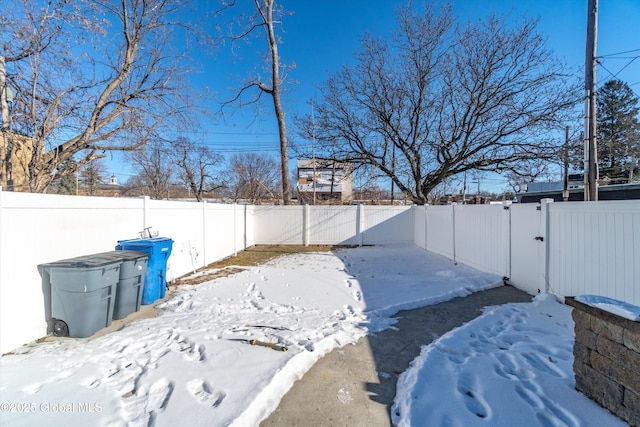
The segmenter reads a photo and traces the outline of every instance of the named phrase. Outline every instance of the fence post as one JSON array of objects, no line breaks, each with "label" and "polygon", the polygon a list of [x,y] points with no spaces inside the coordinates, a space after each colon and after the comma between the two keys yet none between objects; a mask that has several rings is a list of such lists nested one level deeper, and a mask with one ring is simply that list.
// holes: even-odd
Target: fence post
[{"label": "fence post", "polygon": [[539,292],[549,292],[550,288],[550,284],[548,279],[549,265],[549,206],[554,200],[550,198],[546,198],[540,200],[540,208],[541,212],[540,219],[540,226],[538,235],[534,238],[540,241],[538,249],[538,258],[540,262]]},{"label": "fence post", "polygon": [[207,223],[206,219],[207,217],[206,213],[207,209],[207,204],[204,198],[201,202],[202,204],[202,238],[203,258],[202,256],[203,263],[203,267],[208,264],[207,256],[207,241],[206,237]]},{"label": "fence post", "polygon": [[456,264],[457,264],[456,255],[456,215],[455,215],[457,203],[453,203],[451,204],[452,210],[452,240],[453,238],[452,245],[452,254],[453,258],[452,261]]},{"label": "fence post", "polygon": [[427,250],[428,226],[428,205],[424,204],[424,235],[425,233],[424,240],[424,249]]},{"label": "fence post", "polygon": [[150,197],[148,196],[144,196],[142,197],[143,201],[143,230],[148,229],[146,228],[151,227],[148,225],[149,211],[150,207],[149,206]]},{"label": "fence post", "polygon": [[360,202],[356,206],[356,234],[358,243],[358,247],[363,245],[363,220],[362,216],[363,210],[363,206]]},{"label": "fence post", "polygon": [[[248,225],[248,205],[244,203],[243,214],[244,212],[243,227],[243,249],[241,250],[246,250],[247,248],[248,239],[247,235]],[[256,224],[252,224],[252,231],[254,231],[255,225]],[[254,237],[255,239],[255,235],[254,233]],[[252,241],[254,240],[253,238]]]},{"label": "fence post", "polygon": [[309,212],[310,208],[308,204],[306,204],[302,206],[302,225],[303,229],[302,230],[302,234],[303,246],[309,246]]},{"label": "fence post", "polygon": [[512,238],[512,211],[511,206],[513,202],[505,200],[503,203],[503,209],[508,211],[507,215],[508,215],[507,223],[508,231],[507,237],[508,243],[507,254],[508,258],[507,269],[507,273],[506,277],[510,280],[512,276],[512,243],[513,245]]}]

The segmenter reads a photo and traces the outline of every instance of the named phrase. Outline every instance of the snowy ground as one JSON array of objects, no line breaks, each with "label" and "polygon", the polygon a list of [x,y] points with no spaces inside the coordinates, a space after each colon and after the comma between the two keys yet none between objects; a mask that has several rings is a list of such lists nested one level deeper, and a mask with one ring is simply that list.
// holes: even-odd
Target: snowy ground
[{"label": "snowy ground", "polygon": [[[197,286],[183,286],[175,297],[163,304],[161,316],[138,321],[119,331],[91,341],[69,340],[26,346],[0,359],[0,422],[1,426],[45,425],[49,427],[74,425],[137,426],[255,426],[276,408],[281,397],[319,358],[338,346],[355,342],[367,332],[380,330],[394,323],[390,316],[400,310],[433,304],[502,284],[499,277],[479,272],[413,246],[387,246],[350,249],[339,252],[293,255]],[[544,295],[530,304],[512,304],[490,309],[484,316],[426,346],[412,368],[400,377],[393,419],[401,425],[546,425],[624,425],[617,419],[573,389],[572,357],[573,327],[569,308]],[[249,344],[238,339],[274,343],[287,348],[286,352]]]}]

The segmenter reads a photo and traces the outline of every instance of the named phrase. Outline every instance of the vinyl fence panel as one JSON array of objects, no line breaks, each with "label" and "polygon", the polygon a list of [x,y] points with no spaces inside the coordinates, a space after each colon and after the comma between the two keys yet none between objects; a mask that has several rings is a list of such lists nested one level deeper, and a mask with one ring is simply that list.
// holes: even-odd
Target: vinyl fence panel
[{"label": "vinyl fence panel", "polygon": [[435,252],[445,256],[453,260],[455,255],[454,248],[454,205],[448,205],[444,206],[427,206],[427,221],[426,242],[427,250]]},{"label": "vinyl fence panel", "polygon": [[363,219],[363,244],[386,244],[413,243],[414,216],[411,207],[401,206],[361,206],[364,212]]},{"label": "vinyl fence panel", "polygon": [[[204,254],[204,228],[203,203],[153,200],[146,200],[147,208],[145,218],[145,227],[151,227],[151,230],[159,233],[159,237],[167,237],[173,240],[172,253],[168,260],[167,267],[167,280],[171,281],[190,271],[194,271],[205,265]],[[138,236],[131,236],[127,238],[134,238]]]},{"label": "vinyl fence panel", "polygon": [[502,205],[455,205],[454,209],[455,213],[455,260],[480,270],[503,276],[509,277],[509,258],[510,254],[509,223],[509,210]]},{"label": "vinyl fence panel", "polygon": [[424,249],[428,248],[427,247],[426,237],[427,227],[427,206],[416,206],[413,211],[414,215],[414,244]]},{"label": "vinyl fence panel", "polygon": [[255,206],[253,209],[253,215],[251,221],[254,221],[254,232],[255,244],[294,245],[302,245],[304,242],[303,224],[304,216],[304,206]]},{"label": "vinyl fence panel", "polygon": [[358,244],[357,225],[358,206],[308,206],[308,244],[330,244],[353,245]]},{"label": "vinyl fence panel", "polygon": [[640,201],[604,201],[591,202],[553,203],[549,205],[548,231],[549,253],[548,279],[551,291],[562,296],[572,296],[584,294],[593,294],[605,296],[640,306]]}]

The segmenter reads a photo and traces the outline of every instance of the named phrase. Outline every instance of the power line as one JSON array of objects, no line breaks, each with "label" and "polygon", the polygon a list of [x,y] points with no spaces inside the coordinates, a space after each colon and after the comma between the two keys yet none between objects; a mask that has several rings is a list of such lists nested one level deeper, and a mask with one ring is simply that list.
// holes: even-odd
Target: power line
[{"label": "power line", "polygon": [[603,62],[598,61],[597,63],[608,72],[613,75],[614,78],[617,78],[618,73],[619,74],[625,69],[632,63],[637,59],[640,58],[640,56],[635,56],[637,57],[630,58],[632,59],[628,62],[616,73],[615,74],[609,70],[604,66]]},{"label": "power line", "polygon": [[[276,132],[261,132],[239,131],[235,132],[227,131],[222,132],[201,130],[203,131],[189,131],[188,134],[195,134],[218,135],[241,135],[246,136],[244,135],[255,136],[276,136],[280,135]],[[184,136],[185,132],[170,131],[166,134],[172,134],[182,136]]]},{"label": "power line", "polygon": [[[640,58],[640,56],[636,56],[621,69],[616,73],[615,74],[606,67],[602,63],[598,61],[598,65],[600,65],[603,69],[609,73],[609,75],[603,83],[603,85],[607,81],[613,79],[617,79],[618,74],[619,74],[626,68],[636,59]],[[638,97],[640,97],[631,87],[633,85],[628,85],[634,94]],[[634,83],[634,85],[636,84],[638,83]]]},{"label": "power line", "polygon": [[629,50],[621,52],[610,54],[604,55],[600,55],[596,57],[596,59],[600,58],[604,58],[609,57],[616,56],[624,54],[636,52],[640,51],[640,49],[632,49],[634,50]]}]

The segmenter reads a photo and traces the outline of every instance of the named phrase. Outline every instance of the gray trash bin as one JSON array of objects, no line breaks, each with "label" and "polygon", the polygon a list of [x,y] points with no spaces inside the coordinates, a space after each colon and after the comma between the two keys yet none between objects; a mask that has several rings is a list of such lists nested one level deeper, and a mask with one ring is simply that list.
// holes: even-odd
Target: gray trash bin
[{"label": "gray trash bin", "polygon": [[120,269],[114,306],[113,319],[122,319],[134,312],[139,311],[141,304],[149,256],[147,253],[127,250],[107,252],[109,255],[122,261]]},{"label": "gray trash bin", "polygon": [[120,266],[123,259],[112,257],[102,257],[97,254],[78,257],[45,264],[38,265],[38,269],[42,278],[42,287],[45,303],[45,319],[48,325],[47,334],[52,332],[56,335],[82,338],[90,336],[100,329],[109,326],[112,320]]}]

